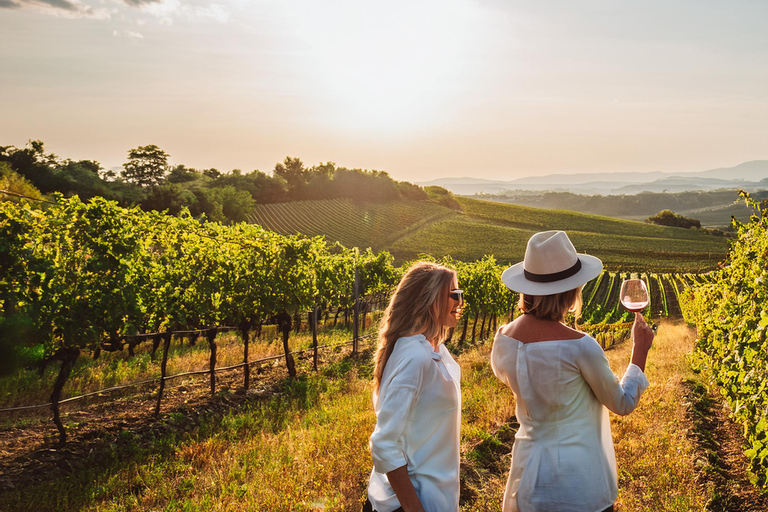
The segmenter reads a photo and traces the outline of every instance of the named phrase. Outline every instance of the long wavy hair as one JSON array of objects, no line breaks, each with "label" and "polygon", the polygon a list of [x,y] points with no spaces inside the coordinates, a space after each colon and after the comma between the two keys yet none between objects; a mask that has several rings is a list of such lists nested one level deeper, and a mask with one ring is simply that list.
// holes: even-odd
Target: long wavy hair
[{"label": "long wavy hair", "polygon": [[409,268],[402,278],[393,294],[380,322],[377,350],[375,357],[375,391],[378,392],[385,367],[398,339],[402,337],[422,333],[427,339],[442,342],[447,338],[448,330],[441,322],[441,316],[447,307],[451,286],[456,274],[453,270],[431,262],[417,262]]}]

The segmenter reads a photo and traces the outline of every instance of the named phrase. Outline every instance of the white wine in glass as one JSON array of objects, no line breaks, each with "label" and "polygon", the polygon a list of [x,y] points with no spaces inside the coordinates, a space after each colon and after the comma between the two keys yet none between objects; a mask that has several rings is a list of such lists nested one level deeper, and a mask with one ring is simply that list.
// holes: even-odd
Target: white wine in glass
[{"label": "white wine in glass", "polygon": [[646,308],[649,304],[649,297],[648,290],[644,281],[639,279],[629,279],[622,282],[620,293],[620,300],[622,305],[628,310],[632,312],[639,312]]}]

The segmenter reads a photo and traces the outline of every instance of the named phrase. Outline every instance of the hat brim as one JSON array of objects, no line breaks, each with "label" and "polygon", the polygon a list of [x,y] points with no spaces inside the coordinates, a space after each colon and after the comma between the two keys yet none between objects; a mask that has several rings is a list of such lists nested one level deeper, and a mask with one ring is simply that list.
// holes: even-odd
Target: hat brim
[{"label": "hat brim", "polygon": [[530,281],[524,275],[523,261],[506,269],[502,274],[501,278],[504,285],[515,292],[540,296],[551,295],[568,291],[579,287],[598,276],[602,271],[603,267],[602,262],[599,258],[584,254],[577,254],[582,266],[576,274],[565,279],[545,283]]}]

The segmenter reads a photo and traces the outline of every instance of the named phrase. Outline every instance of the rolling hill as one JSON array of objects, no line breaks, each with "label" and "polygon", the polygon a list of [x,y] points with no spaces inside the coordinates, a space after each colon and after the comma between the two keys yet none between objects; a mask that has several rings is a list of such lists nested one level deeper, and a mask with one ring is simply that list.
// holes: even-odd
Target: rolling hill
[{"label": "rolling hill", "polygon": [[533,175],[512,180],[493,180],[463,177],[455,178],[442,178],[426,182],[416,182],[421,186],[434,185],[444,187],[455,194],[466,195],[483,194],[499,194],[508,191],[568,191],[581,194],[634,194],[645,191],[661,192],[670,191],[711,190],[725,188],[732,188],[750,190],[765,188],[768,177],[768,160],[756,160],[742,163],[733,167],[712,169],[698,172],[606,172],[540,175]]},{"label": "rolling hill", "polygon": [[[698,219],[704,227],[713,227],[729,229],[732,216],[743,222],[747,221],[754,212],[739,195],[738,189],[723,189],[711,191],[694,191],[671,193],[644,192],[635,194],[615,195],[583,195],[566,192],[529,192],[519,193],[509,192],[502,194],[480,196],[479,199],[546,209],[561,209],[625,219],[642,221],[664,209],[668,209],[686,217]],[[751,196],[758,200],[768,199],[768,190],[752,191]]]},{"label": "rolling hill", "polygon": [[436,257],[451,256],[457,259],[471,261],[492,253],[503,264],[522,260],[528,238],[537,231],[556,229],[567,231],[579,251],[600,257],[608,269],[661,272],[683,271],[691,272],[712,270],[725,256],[728,243],[726,239],[691,230],[658,226],[638,222],[557,210],[549,210],[457,197],[463,211],[457,211],[432,202],[420,201],[402,201],[383,203],[356,202],[348,199],[339,199],[258,205],[250,220],[269,229],[285,234],[301,233],[310,236],[324,235],[329,241],[338,241],[344,245],[390,251],[399,263],[416,257],[420,254],[429,254]]}]

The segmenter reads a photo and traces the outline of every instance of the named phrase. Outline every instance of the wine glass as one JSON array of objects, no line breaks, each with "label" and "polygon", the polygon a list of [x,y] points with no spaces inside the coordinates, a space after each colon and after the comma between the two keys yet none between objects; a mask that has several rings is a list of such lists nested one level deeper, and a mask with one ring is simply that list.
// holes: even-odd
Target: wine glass
[{"label": "wine glass", "polygon": [[648,290],[644,281],[640,279],[627,279],[622,282],[620,293],[620,300],[622,305],[628,310],[632,312],[639,312],[646,308],[649,304],[649,297]]}]

